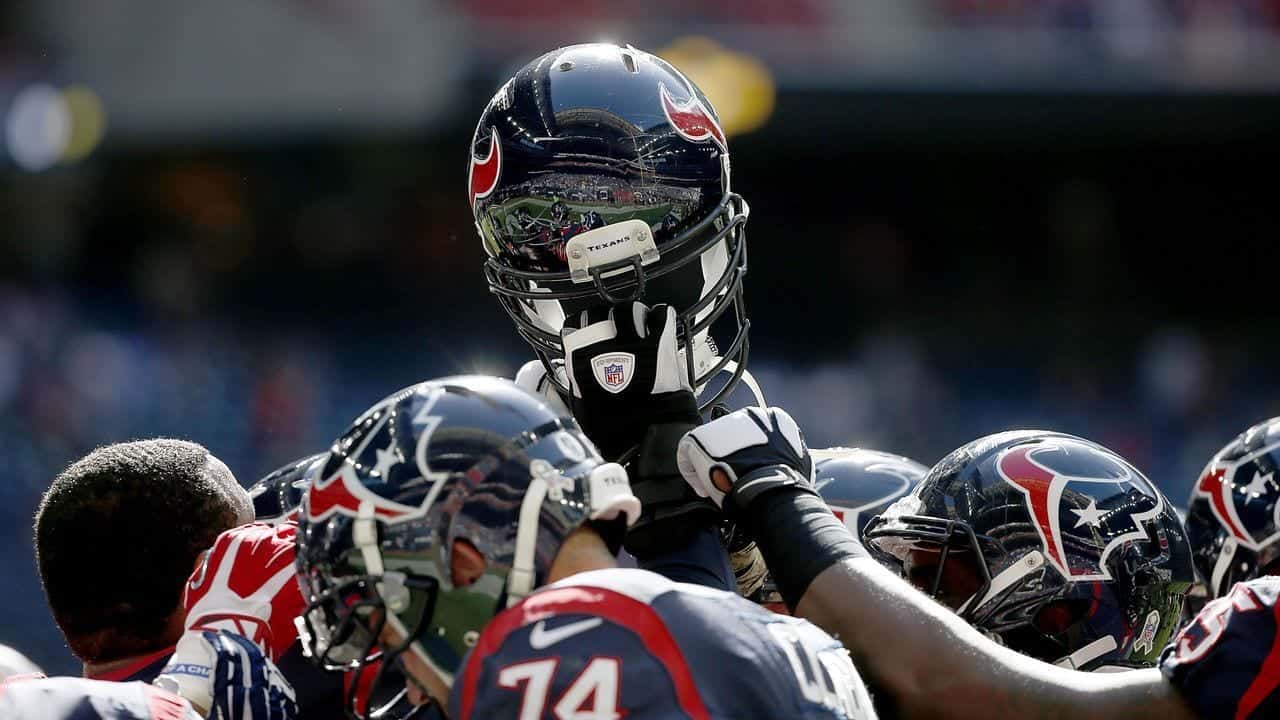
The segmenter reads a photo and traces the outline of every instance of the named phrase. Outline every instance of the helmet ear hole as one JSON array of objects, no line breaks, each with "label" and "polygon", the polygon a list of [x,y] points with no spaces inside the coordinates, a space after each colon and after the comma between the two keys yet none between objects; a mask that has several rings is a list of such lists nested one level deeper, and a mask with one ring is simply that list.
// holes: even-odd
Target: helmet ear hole
[{"label": "helmet ear hole", "polygon": [[455,540],[452,546],[450,556],[450,568],[451,582],[455,588],[469,587],[474,584],[483,576],[487,566],[487,561],[483,554],[468,540],[460,538]]}]

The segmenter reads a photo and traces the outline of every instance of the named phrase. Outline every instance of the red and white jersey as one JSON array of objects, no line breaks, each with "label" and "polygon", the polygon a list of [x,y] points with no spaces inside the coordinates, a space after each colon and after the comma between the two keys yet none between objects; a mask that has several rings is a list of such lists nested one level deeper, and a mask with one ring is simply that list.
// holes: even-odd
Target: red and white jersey
[{"label": "red and white jersey", "polygon": [[186,700],[144,682],[124,683],[65,677],[19,676],[0,683],[0,718],[7,720],[201,720],[201,716],[192,709]]}]

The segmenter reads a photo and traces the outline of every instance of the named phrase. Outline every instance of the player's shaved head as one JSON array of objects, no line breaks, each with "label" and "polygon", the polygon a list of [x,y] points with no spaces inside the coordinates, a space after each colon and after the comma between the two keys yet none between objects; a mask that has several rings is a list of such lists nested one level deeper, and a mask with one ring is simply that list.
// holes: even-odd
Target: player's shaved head
[{"label": "player's shaved head", "polygon": [[199,444],[179,440],[153,439],[99,447],[61,472],[43,496],[34,521],[36,560],[50,608],[72,651],[85,662],[107,662],[163,649],[175,641],[173,616],[180,608],[184,585],[200,554],[212,545],[218,533],[252,519],[252,503],[226,466]]}]

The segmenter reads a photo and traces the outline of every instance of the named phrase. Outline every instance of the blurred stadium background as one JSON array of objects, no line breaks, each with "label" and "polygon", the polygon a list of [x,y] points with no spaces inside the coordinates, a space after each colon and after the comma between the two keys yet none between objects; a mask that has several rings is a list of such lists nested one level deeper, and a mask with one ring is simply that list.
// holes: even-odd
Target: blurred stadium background
[{"label": "blurred stadium background", "polygon": [[78,672],[45,610],[30,552],[30,519],[41,491],[65,464],[99,443],[160,434],[204,442],[247,483],[284,461],[323,447],[356,413],[391,390],[425,377],[472,370],[510,374],[529,356],[485,287],[464,189],[467,145],[480,108],[508,73],[546,48],[582,41],[624,41],[666,55],[708,91],[732,136],[736,188],[753,204],[747,301],[753,324],[752,365],[772,402],[791,409],[814,445],[857,444],[909,454],[927,463],[977,435],[1013,426],[1043,426],[1087,435],[1128,455],[1180,503],[1207,455],[1252,421],[1277,413],[1275,248],[1280,114],[1280,0],[659,0],[625,4],[594,0],[432,0],[368,3],[351,0],[33,1],[0,8],[0,559],[6,598],[0,640],[20,647],[52,672]]}]

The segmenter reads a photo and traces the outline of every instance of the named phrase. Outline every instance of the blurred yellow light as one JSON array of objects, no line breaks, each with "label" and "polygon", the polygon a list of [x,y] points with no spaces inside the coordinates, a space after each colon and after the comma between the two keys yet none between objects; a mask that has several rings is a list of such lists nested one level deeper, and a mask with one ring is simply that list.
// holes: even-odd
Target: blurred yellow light
[{"label": "blurred yellow light", "polygon": [[63,162],[71,162],[84,158],[92,152],[100,142],[105,132],[106,118],[103,105],[99,97],[89,88],[81,86],[72,86],[63,91],[62,95],[70,118],[70,136],[62,155]]},{"label": "blurred yellow light", "polygon": [[726,134],[730,136],[751,132],[763,126],[772,114],[776,97],[775,83],[767,67],[759,60],[749,55],[727,49],[712,39],[701,37],[684,37],[656,53],[675,66],[703,91],[716,111]]}]

